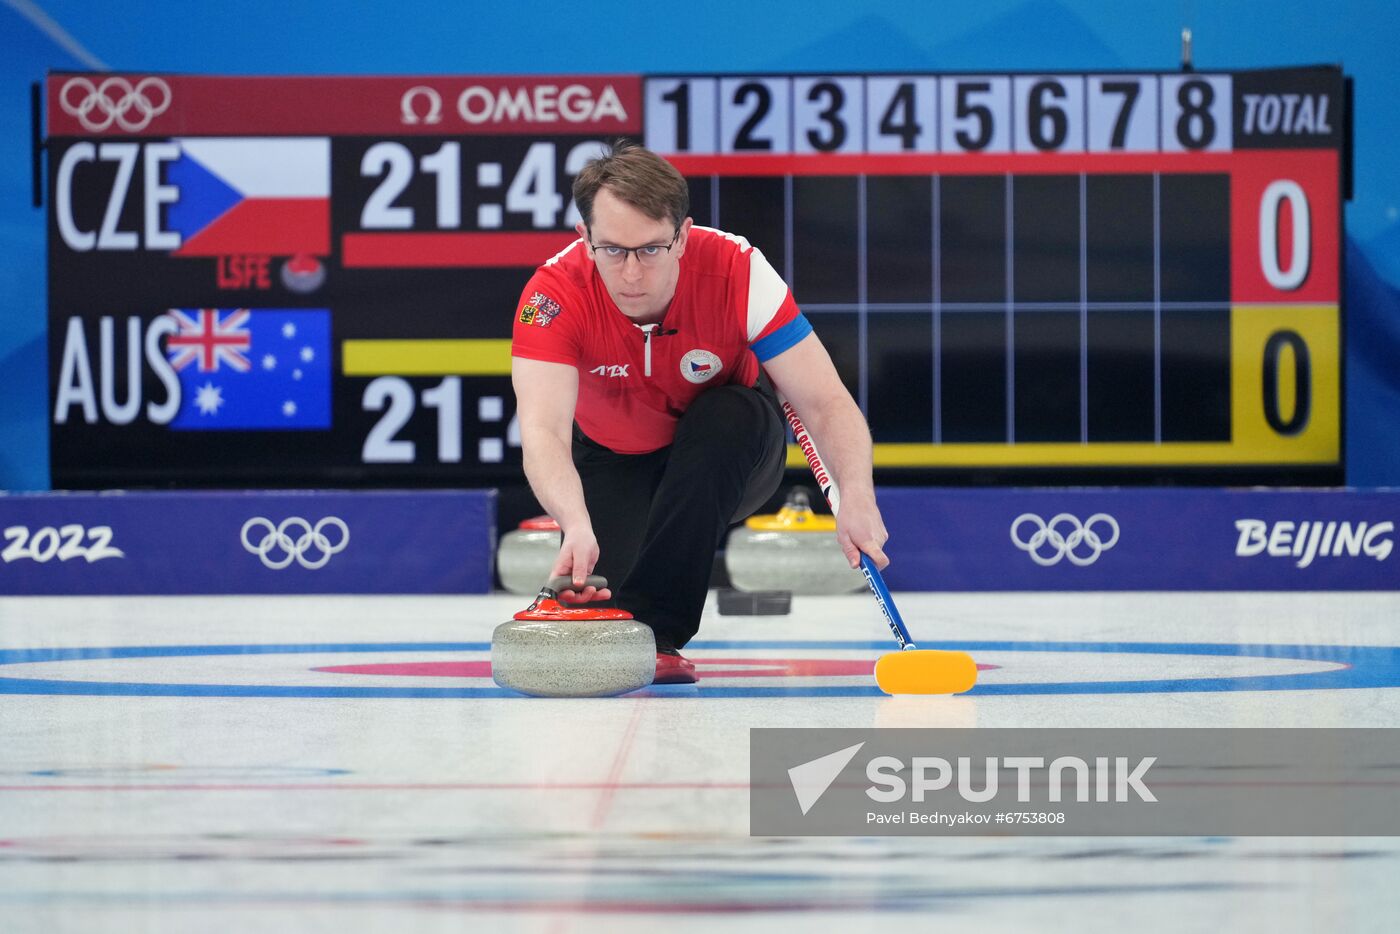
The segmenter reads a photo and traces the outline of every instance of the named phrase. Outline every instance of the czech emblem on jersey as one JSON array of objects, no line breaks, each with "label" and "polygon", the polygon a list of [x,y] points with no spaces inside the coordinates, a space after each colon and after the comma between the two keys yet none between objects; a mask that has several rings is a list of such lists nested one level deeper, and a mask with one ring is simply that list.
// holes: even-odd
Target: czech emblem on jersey
[{"label": "czech emblem on jersey", "polygon": [[532,295],[530,300],[521,310],[519,319],[522,324],[548,327],[552,321],[562,310],[559,304],[542,293],[537,292]]},{"label": "czech emblem on jersey", "polygon": [[722,363],[718,356],[708,350],[696,349],[685,354],[680,361],[680,367],[683,377],[690,382],[698,384],[707,382],[720,372],[722,368]]}]

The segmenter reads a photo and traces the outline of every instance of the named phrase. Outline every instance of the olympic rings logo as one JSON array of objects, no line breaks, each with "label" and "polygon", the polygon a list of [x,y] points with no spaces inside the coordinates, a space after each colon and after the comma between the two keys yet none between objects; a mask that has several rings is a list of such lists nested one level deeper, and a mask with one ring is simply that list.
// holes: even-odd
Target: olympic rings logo
[{"label": "olympic rings logo", "polygon": [[[1025,512],[1012,523],[1010,531],[1011,540],[1017,548],[1027,552],[1032,560],[1044,567],[1053,566],[1065,558],[1077,566],[1087,566],[1097,561],[1101,554],[1114,546],[1120,537],[1119,525],[1113,517],[1104,513],[1093,514],[1085,523],[1069,513],[1062,513],[1053,517],[1048,523],[1035,514]],[[1028,540],[1021,540],[1020,531],[1025,523],[1032,523],[1035,527]],[[1106,539],[1094,529],[1099,525],[1111,536]],[[1048,554],[1041,553],[1046,546],[1052,551]],[[1061,527],[1067,529],[1067,534],[1062,533]]]},{"label": "olympic rings logo", "polygon": [[[301,517],[292,516],[275,526],[269,519],[262,517],[251,518],[243,525],[240,536],[244,548],[250,553],[257,555],[265,566],[274,570],[285,568],[294,560],[304,568],[317,569],[324,566],[333,555],[345,549],[349,540],[348,525],[338,517],[330,516],[319,520],[314,526]],[[340,531],[340,540],[334,545],[322,531],[328,526],[334,526]],[[267,531],[255,543],[249,539],[249,531],[256,526],[262,526]],[[288,531],[295,527],[303,531],[294,539]],[[319,552],[319,556],[309,560],[306,555],[312,551]],[[280,556],[274,557],[280,551]]]},{"label": "olympic rings logo", "polygon": [[[166,81],[156,77],[145,77],[134,86],[124,77],[114,76],[105,79],[97,86],[85,77],[72,77],[62,86],[58,101],[65,112],[78,118],[83,127],[92,132],[101,132],[112,126],[114,122],[123,130],[135,132],[145,129],[155,117],[166,111],[171,104],[172,93]],[[72,91],[77,91],[81,97],[75,101]]]}]

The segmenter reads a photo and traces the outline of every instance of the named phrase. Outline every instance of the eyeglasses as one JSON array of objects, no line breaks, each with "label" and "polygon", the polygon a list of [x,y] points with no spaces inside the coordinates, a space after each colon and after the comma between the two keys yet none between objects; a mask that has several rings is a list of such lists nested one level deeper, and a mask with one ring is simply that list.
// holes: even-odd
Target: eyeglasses
[{"label": "eyeglasses", "polygon": [[671,241],[666,245],[653,244],[630,248],[613,245],[598,246],[589,241],[589,246],[593,252],[595,260],[610,267],[623,267],[630,253],[643,268],[657,266],[670,251],[678,239],[680,229],[678,225]]}]

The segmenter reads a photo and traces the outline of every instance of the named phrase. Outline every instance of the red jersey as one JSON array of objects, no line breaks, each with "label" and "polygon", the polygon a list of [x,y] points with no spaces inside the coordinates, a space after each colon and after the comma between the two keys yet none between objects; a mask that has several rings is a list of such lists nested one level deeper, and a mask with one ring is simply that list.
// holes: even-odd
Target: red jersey
[{"label": "red jersey", "polygon": [[648,453],[672,443],[678,418],[700,393],[713,386],[731,383],[755,386],[761,362],[778,355],[812,332],[787,286],[761,253],[740,236],[694,225],[681,260],[675,294],[660,324],[637,325],[617,308],[587,253],[586,243],[579,239],[538,268],[523,291],[514,322],[512,356],[571,365],[579,370],[579,390],[575,418],[586,436],[618,453]]}]

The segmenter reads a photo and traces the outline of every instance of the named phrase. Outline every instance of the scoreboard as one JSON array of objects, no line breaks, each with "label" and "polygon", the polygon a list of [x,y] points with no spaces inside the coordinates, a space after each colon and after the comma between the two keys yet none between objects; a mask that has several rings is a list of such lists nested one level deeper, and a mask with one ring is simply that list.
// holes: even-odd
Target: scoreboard
[{"label": "scoreboard", "polygon": [[1224,73],[315,77],[52,74],[47,81],[51,461],[54,487],[201,485],[513,484],[523,480],[508,365],[512,310],[532,269],[574,239],[571,179],[608,139],[638,137],[687,175],[695,222],[744,234],[784,276],[871,424],[883,480],[1052,475],[1086,483],[1113,477],[1327,483],[1342,481],[1341,204],[1349,175],[1347,83],[1338,67]]}]

